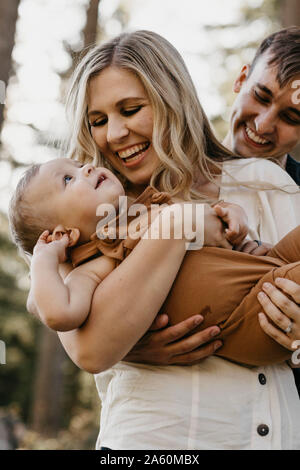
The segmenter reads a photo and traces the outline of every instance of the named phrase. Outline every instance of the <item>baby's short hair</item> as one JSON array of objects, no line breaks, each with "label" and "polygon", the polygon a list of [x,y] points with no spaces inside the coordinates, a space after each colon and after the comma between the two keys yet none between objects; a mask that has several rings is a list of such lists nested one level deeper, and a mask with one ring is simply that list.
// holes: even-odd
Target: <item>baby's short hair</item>
[{"label": "baby's short hair", "polygon": [[38,174],[41,166],[40,164],[35,164],[28,169],[22,177],[18,184],[10,201],[9,208],[9,218],[10,228],[13,240],[22,252],[32,255],[34,247],[41,233],[48,228],[46,218],[34,213],[34,208],[29,203],[26,197],[26,193],[30,183],[34,177]]}]

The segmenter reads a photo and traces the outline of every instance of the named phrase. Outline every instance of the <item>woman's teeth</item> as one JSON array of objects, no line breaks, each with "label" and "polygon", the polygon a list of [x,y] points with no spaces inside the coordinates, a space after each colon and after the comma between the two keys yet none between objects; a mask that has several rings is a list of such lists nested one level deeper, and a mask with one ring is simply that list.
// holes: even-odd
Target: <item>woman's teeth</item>
[{"label": "woman's teeth", "polygon": [[118,156],[124,160],[125,162],[132,161],[138,159],[141,153],[148,149],[150,143],[145,143],[147,144],[141,144],[130,148],[123,151],[118,152]]},{"label": "woman's teeth", "polygon": [[256,143],[261,144],[266,144],[270,143],[270,142],[256,135],[250,128],[246,127],[245,128],[246,132],[248,137]]}]

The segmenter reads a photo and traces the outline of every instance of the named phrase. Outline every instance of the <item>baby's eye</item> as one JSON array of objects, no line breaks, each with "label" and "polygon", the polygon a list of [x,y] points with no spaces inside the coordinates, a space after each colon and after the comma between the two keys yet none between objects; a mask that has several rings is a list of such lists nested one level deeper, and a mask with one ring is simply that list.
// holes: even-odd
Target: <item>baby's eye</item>
[{"label": "baby's eye", "polygon": [[64,183],[67,184],[71,181],[73,177],[69,175],[65,175],[63,179]]}]

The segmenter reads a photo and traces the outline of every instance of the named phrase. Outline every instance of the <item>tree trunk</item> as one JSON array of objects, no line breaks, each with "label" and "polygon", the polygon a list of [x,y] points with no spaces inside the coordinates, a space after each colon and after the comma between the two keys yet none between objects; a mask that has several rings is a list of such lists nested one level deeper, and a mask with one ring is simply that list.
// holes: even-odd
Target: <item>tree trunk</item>
[{"label": "tree trunk", "polygon": [[33,388],[33,404],[31,421],[33,430],[46,436],[54,436],[60,428],[62,419],[63,373],[62,366],[66,356],[56,333],[42,326],[40,330],[39,339],[40,344],[38,350],[38,354],[35,378],[35,382]]},{"label": "tree trunk", "polygon": [[19,0],[10,0],[2,1],[0,3],[0,65],[1,63],[0,72],[0,79],[3,83],[0,84],[0,131],[3,123],[3,100],[4,102],[3,90],[6,88],[11,71],[11,56],[14,44],[15,29],[18,12]]},{"label": "tree trunk", "polygon": [[281,2],[281,6],[280,19],[283,27],[286,27],[294,25],[296,26],[300,26],[300,4],[299,0],[284,0]]},{"label": "tree trunk", "polygon": [[98,13],[99,6],[100,0],[90,0],[89,9],[88,7],[87,15],[87,19],[86,24],[84,30],[84,46],[86,47],[95,43],[97,38]]}]

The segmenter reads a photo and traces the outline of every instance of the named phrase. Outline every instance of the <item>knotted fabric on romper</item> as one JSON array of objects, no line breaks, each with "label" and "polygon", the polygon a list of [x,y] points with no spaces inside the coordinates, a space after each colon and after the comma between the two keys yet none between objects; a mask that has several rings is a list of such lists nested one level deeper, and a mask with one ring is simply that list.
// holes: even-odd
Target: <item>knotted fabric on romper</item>
[{"label": "knotted fabric on romper", "polygon": [[[70,253],[70,256],[73,267],[77,266],[100,254],[102,254],[115,259],[118,266],[130,253],[140,240],[140,236],[131,237],[128,233],[129,225],[138,217],[135,215],[129,215],[124,212],[120,214],[91,236],[91,241],[73,248]],[[129,205],[128,209],[136,204],[141,204],[145,206],[145,212],[148,211],[148,219],[150,222],[150,213],[152,204],[160,205],[165,204],[173,204],[169,194],[164,192],[160,192],[149,186],[145,190],[133,203]],[[140,231],[138,223],[136,227],[136,232]],[[115,236],[110,238],[112,230]],[[127,215],[126,219],[122,221],[124,215]]]}]

